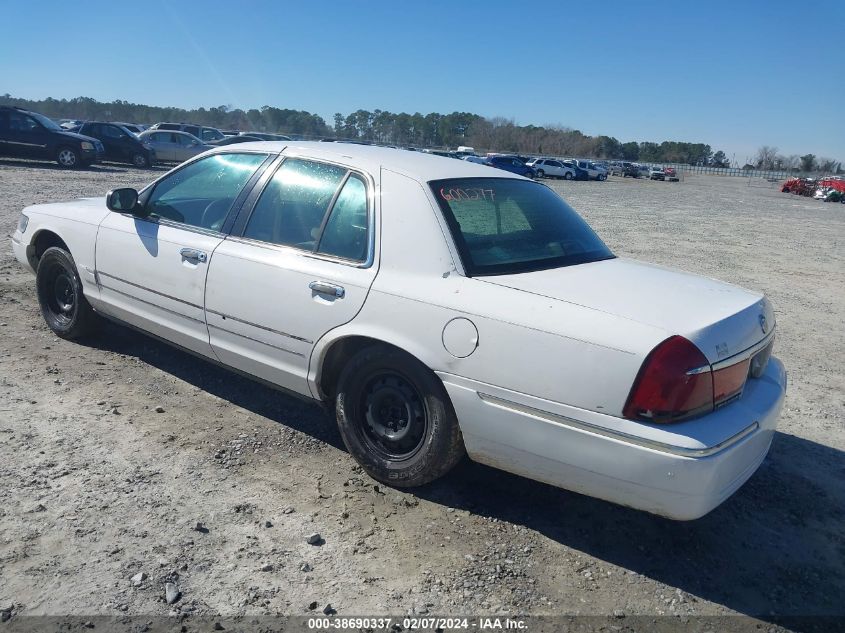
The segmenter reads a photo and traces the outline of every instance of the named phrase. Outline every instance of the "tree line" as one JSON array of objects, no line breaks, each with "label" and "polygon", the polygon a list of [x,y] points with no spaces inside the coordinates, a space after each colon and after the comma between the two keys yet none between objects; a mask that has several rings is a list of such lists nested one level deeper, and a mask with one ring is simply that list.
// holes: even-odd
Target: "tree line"
[{"label": "tree line", "polygon": [[[722,150],[715,151],[707,144],[675,141],[653,142],[620,141],[610,135],[589,136],[578,130],[560,126],[517,125],[512,119],[490,118],[467,112],[415,114],[360,109],[346,115],[336,112],[331,125],[318,115],[302,110],[282,109],[271,106],[246,110],[225,106],[191,109],[143,105],[120,100],[104,103],[91,98],[27,100],[7,94],[0,96],[0,105],[13,105],[40,112],[54,119],[108,120],[150,124],[163,121],[188,122],[225,129],[280,133],[305,138],[335,138],[401,146],[451,148],[463,145],[486,150],[534,155],[569,156],[662,163],[676,163],[730,168],[731,162]],[[829,159],[816,159],[814,155],[782,157],[775,148],[766,146],[760,149],[754,167],[769,169],[835,170]]]},{"label": "tree line", "polygon": [[747,168],[755,168],[767,170],[779,170],[795,172],[821,172],[831,174],[843,174],[842,162],[826,157],[818,157],[811,153],[800,156],[796,154],[790,155],[780,154],[777,147],[769,146],[763,146],[759,148],[753,164],[746,165]]}]

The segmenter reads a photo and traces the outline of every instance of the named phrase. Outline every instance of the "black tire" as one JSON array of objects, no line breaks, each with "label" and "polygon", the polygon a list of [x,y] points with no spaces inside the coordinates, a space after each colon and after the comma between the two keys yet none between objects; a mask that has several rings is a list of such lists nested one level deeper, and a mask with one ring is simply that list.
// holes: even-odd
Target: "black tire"
[{"label": "black tire", "polygon": [[132,155],[131,160],[133,166],[140,168],[145,168],[150,166],[149,158],[145,154],[140,152],[137,152]]},{"label": "black tire", "polygon": [[65,339],[76,339],[91,333],[97,325],[98,317],[84,296],[80,279],[72,256],[64,249],[57,247],[51,247],[44,252],[39,262],[36,279],[37,293],[43,317],[49,328],[58,336]]},{"label": "black tire", "polygon": [[564,179],[567,180],[572,180],[573,178],[573,176],[571,172],[566,172],[564,175]]},{"label": "black tire", "polygon": [[541,179],[545,177],[545,173],[544,170],[541,169],[536,172],[537,178],[541,178]]},{"label": "black tire", "polygon": [[457,464],[464,455],[464,448],[457,418],[443,384],[429,369],[402,351],[386,346],[373,346],[361,350],[346,364],[339,378],[336,400],[336,415],[341,436],[349,452],[371,477],[381,482],[398,487],[419,486],[441,477]]},{"label": "black tire", "polygon": [[82,162],[80,159],[79,152],[74,148],[67,146],[63,146],[58,149],[56,155],[56,161],[60,167],[67,169],[76,168],[82,166]]},{"label": "black tire", "polygon": [[596,178],[600,181],[604,181],[607,179],[607,175],[605,174],[599,174],[598,178]]}]

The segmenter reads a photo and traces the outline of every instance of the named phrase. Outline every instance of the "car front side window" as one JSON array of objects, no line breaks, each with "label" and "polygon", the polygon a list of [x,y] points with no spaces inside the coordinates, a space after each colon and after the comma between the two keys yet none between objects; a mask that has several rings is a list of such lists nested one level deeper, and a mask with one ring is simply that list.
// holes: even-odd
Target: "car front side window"
[{"label": "car front side window", "polygon": [[192,163],[159,181],[144,206],[150,219],[165,219],[204,229],[219,231],[233,203],[251,177],[266,158],[267,154],[240,153],[212,155]]}]

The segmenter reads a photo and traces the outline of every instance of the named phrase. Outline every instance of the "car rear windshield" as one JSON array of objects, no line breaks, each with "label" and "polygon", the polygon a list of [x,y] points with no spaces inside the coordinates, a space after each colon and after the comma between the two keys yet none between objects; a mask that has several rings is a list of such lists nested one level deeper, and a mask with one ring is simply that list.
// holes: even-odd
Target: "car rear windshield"
[{"label": "car rear windshield", "polygon": [[555,193],[545,185],[525,180],[494,178],[469,178],[432,181],[430,185],[447,221],[467,273],[472,276],[518,273],[560,267],[608,259],[616,257],[580,216]]}]

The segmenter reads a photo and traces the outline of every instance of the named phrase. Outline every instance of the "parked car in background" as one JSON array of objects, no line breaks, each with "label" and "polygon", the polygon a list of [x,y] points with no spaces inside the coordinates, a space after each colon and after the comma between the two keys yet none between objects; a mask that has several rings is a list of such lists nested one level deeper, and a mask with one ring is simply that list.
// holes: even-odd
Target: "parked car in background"
[{"label": "parked car in background", "polygon": [[650,168],[648,165],[640,164],[638,166],[640,173],[641,178],[642,177],[648,177],[650,173]]},{"label": "parked car in background", "polygon": [[598,166],[597,164],[591,161],[580,159],[572,159],[576,164],[580,168],[587,172],[589,179],[599,180],[602,181],[607,179],[607,170]]},{"label": "parked car in background", "polygon": [[429,149],[424,149],[423,152],[435,155],[440,156],[457,159],[462,158],[456,153],[445,150]]},{"label": "parked car in background", "polygon": [[561,178],[569,180],[576,178],[576,170],[571,166],[565,165],[560,160],[554,159],[546,159],[538,158],[528,162],[526,165],[534,169],[538,178],[543,178],[547,177],[554,178]]},{"label": "parked car in background", "polygon": [[236,135],[234,136],[228,136],[224,139],[207,143],[208,145],[217,147],[248,142],[261,141],[262,139],[256,137],[244,135]]},{"label": "parked car in background", "polygon": [[575,174],[574,179],[577,180],[589,180],[589,172],[579,166],[575,160],[571,159],[566,160],[562,161],[563,165],[573,170]]},{"label": "parked car in background", "polygon": [[160,130],[181,131],[192,135],[204,142],[220,140],[226,137],[220,130],[210,127],[184,123],[158,123],[147,129],[151,130],[156,129]]},{"label": "parked car in background", "polygon": [[678,174],[675,168],[671,167],[665,167],[664,170],[666,180],[672,182],[678,182],[679,178]]},{"label": "parked car in background", "polygon": [[15,107],[0,106],[0,155],[7,156],[55,161],[63,168],[73,168],[87,166],[102,160],[105,152],[103,145],[99,140],[66,130],[44,115]]},{"label": "parked car in background", "polygon": [[469,162],[479,164],[485,164],[486,158],[474,155],[475,154],[469,154],[467,155],[463,155],[460,159]]},{"label": "parked car in background", "polygon": [[635,163],[624,163],[623,172],[623,177],[627,177],[638,178],[641,176],[640,166]]},{"label": "parked car in background", "polygon": [[59,126],[65,129],[71,129],[77,127],[85,121],[73,119],[60,119],[56,122],[60,125]]},{"label": "parked car in background", "polygon": [[651,167],[649,174],[649,178],[652,180],[658,180],[665,181],[666,177],[665,173],[662,167]]},{"label": "parked car in background", "polygon": [[530,178],[536,177],[536,173],[533,168],[526,165],[519,157],[511,155],[493,155],[484,159],[483,164]]},{"label": "parked car in background", "polygon": [[625,161],[612,161],[609,165],[609,174],[617,176],[624,176],[625,171],[626,167],[629,167],[632,163]]},{"label": "parked car in background", "polygon": [[77,131],[83,135],[95,138],[101,141],[104,147],[104,153],[105,160],[129,163],[139,168],[149,167],[155,163],[156,155],[154,150],[150,143],[141,139],[125,127],[121,125],[105,122],[89,121],[82,124]]},{"label": "parked car in background", "polygon": [[205,144],[198,138],[185,132],[177,131],[168,131],[156,129],[150,129],[139,135],[139,139],[149,143],[155,153],[158,160],[169,162],[182,162],[200,153],[212,148],[212,146]]},{"label": "parked car in background", "polygon": [[[64,340],[97,335],[100,315],[131,326],[198,355],[298,395],[317,400],[333,412],[346,449],[369,476],[392,487],[418,487],[446,475],[463,456],[574,491],[679,520],[697,519],[725,501],[758,469],[770,449],[788,385],[783,365],[772,353],[777,328],[772,304],[764,295],[704,277],[616,256],[562,198],[548,187],[502,171],[421,153],[353,145],[259,142],[214,150],[165,174],[139,192],[129,188],[114,189],[106,196],[23,208],[11,245],[16,259],[35,275],[35,290],[47,328]],[[758,501],[749,494],[733,507],[754,514]],[[45,363],[60,362],[68,346],[44,352]],[[780,484],[778,476],[760,486]]]},{"label": "parked car in background", "polygon": [[145,126],[138,124],[129,123],[123,122],[110,122],[119,125],[125,128],[134,134],[137,135],[144,131],[146,128]]},{"label": "parked car in background", "polygon": [[288,136],[279,134],[267,133],[250,131],[248,132],[240,132],[239,135],[245,136],[249,136],[257,138],[260,140],[271,141],[289,141],[292,139]]}]

